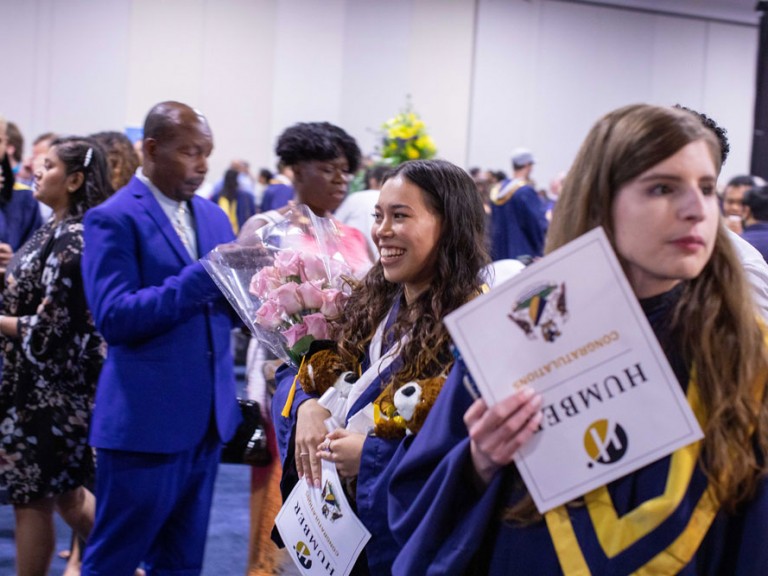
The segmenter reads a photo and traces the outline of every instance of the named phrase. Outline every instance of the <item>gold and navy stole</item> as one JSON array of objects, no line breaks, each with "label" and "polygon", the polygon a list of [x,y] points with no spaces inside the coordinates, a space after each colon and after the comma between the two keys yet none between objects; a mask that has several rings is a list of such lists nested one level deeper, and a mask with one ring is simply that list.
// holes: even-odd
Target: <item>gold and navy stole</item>
[{"label": "gold and navy stole", "polygon": [[[646,501],[620,517],[606,485],[584,495],[584,502],[587,513],[581,508],[558,507],[545,514],[546,523],[556,551],[561,568],[567,576],[584,576],[605,572],[641,575],[676,574],[689,563],[701,544],[719,510],[713,489],[697,465],[702,447],[702,440],[674,452],[670,459],[665,489],[661,494]],[[687,399],[700,424],[704,427],[706,417],[693,374],[688,387]]]},{"label": "gold and navy stole", "polygon": [[237,217],[237,202],[236,198],[231,199],[231,200],[226,197],[222,193],[218,200],[218,205],[227,214],[231,225],[236,235],[239,231],[239,223]]},{"label": "gold and navy stole", "polygon": [[496,190],[492,190],[490,196],[491,202],[496,205],[502,205],[509,201],[518,190],[523,187],[530,184],[530,182],[526,180],[519,179],[511,181],[506,187],[500,187]]}]

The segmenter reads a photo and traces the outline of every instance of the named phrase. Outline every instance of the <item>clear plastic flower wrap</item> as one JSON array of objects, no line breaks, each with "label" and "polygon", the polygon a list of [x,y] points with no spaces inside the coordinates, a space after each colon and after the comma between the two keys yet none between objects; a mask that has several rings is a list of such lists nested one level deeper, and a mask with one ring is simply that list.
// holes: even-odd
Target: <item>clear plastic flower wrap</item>
[{"label": "clear plastic flower wrap", "polygon": [[344,232],[334,220],[318,217],[307,206],[299,205],[288,210],[283,221],[260,228],[250,235],[231,243],[218,246],[199,260],[252,333],[280,358],[298,367],[312,340],[332,338],[335,320],[341,313],[350,292],[345,279],[355,274],[354,264],[347,263]]}]

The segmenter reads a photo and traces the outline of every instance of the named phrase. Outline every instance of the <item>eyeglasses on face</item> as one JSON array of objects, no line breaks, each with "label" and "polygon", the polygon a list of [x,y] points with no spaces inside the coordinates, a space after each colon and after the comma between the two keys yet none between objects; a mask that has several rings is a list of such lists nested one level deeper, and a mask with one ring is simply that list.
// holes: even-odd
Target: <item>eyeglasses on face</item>
[{"label": "eyeglasses on face", "polygon": [[342,162],[338,161],[312,161],[308,163],[312,166],[312,168],[328,179],[332,179],[338,176],[346,180],[352,179],[353,175],[349,170],[345,161]]}]

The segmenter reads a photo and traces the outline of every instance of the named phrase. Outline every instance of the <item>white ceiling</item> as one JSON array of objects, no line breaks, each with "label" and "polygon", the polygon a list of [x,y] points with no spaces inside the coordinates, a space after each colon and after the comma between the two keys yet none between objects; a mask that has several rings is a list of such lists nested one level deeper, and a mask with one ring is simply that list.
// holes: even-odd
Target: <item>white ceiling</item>
[{"label": "white ceiling", "polygon": [[612,5],[650,10],[668,13],[719,19],[736,23],[757,24],[761,13],[754,10],[758,0],[565,0],[565,1]]}]

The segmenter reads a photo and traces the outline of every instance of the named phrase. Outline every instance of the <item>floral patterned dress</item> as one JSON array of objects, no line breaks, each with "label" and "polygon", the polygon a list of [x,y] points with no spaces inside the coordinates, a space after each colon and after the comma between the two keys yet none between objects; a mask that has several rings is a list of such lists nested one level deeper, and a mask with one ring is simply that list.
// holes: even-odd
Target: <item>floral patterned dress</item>
[{"label": "floral patterned dress", "polygon": [[82,217],[76,217],[57,223],[50,221],[38,230],[14,256],[7,269],[3,304],[4,314],[18,317],[19,338],[1,339],[4,363],[0,388],[0,486],[6,487],[11,503],[21,504],[62,493],[83,485],[93,473],[93,454],[87,443],[88,426],[98,377],[106,352],[106,345],[96,330],[85,299],[80,269],[83,241]]}]

